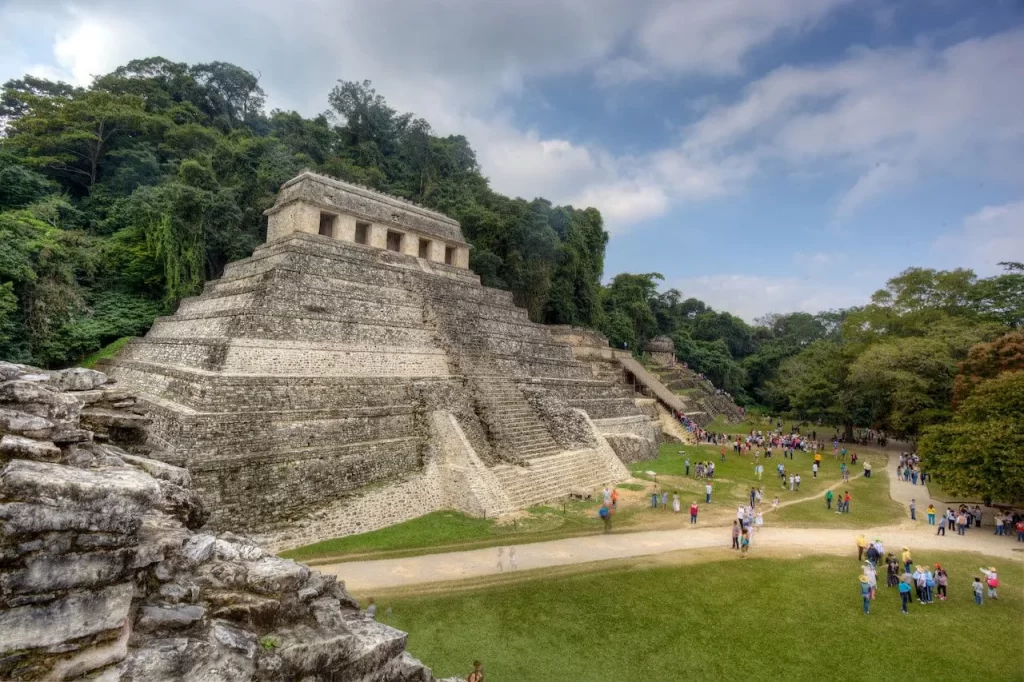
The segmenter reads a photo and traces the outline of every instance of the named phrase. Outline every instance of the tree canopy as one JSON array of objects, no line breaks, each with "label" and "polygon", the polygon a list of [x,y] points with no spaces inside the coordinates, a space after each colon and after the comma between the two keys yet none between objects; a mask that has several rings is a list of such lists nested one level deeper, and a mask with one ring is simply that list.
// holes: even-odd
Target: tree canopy
[{"label": "tree canopy", "polygon": [[607,237],[599,211],[505,196],[491,190],[464,136],[437,136],[425,120],[394,110],[369,82],[341,82],[325,97],[330,109],[315,117],[265,108],[266,96],[255,74],[225,62],[190,65],[155,57],[132,61],[80,88],[31,76],[6,82],[0,94],[0,232],[7,248],[0,256],[0,357],[48,366],[66,365],[122,335],[140,333],[184,297],[197,293],[205,280],[219,276],[226,263],[249,255],[265,238],[265,211],[282,183],[307,167],[420,203],[459,219],[472,246],[471,265],[486,285],[508,289],[535,321],[593,326],[602,324],[601,283]]}]

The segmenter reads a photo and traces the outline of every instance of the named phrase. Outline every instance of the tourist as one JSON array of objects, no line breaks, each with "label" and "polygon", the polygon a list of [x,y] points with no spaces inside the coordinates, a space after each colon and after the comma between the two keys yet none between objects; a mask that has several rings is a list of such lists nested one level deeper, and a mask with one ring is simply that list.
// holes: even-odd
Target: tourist
[{"label": "tourist", "polygon": [[705,503],[710,505],[712,493],[712,485],[709,481],[705,487],[706,498]]},{"label": "tourist", "polygon": [[978,605],[982,605],[983,586],[979,577],[975,577],[972,587],[974,595],[974,602]]},{"label": "tourist", "polygon": [[366,615],[370,617],[371,619],[375,619],[375,615],[377,610],[377,606],[373,597],[370,597],[368,601],[368,605],[365,611]]},{"label": "tourist", "polygon": [[690,516],[690,520],[691,524],[696,524],[699,510],[697,503],[693,501],[689,509]]},{"label": "tourist", "polygon": [[665,510],[668,510],[669,500],[669,494],[666,489],[662,494],[662,505]]},{"label": "tourist", "polygon": [[473,666],[473,670],[467,678],[467,682],[485,682],[483,664],[479,661],[474,661]]},{"label": "tourist", "polygon": [[926,604],[932,604],[933,602],[935,582],[933,574],[929,568],[925,566],[924,573],[925,584],[924,589],[924,598]]},{"label": "tourist", "polygon": [[734,520],[734,523],[732,529],[732,549],[739,549],[740,523],[738,520]]},{"label": "tourist", "polygon": [[933,504],[929,503],[926,511],[927,515],[928,525],[935,525],[936,510]]},{"label": "tourist", "polygon": [[966,534],[967,521],[967,517],[964,511],[960,511],[956,518],[957,533],[962,536]]},{"label": "tourist", "polygon": [[799,491],[800,487],[801,479],[799,472],[795,475],[795,479],[796,491]]},{"label": "tourist", "polygon": [[679,513],[681,508],[680,501],[680,497],[678,492],[673,493],[673,501],[672,505],[674,513]]},{"label": "tourist", "polygon": [[992,599],[998,599],[997,595],[998,581],[997,571],[995,567],[989,567],[988,569],[982,568],[980,570],[985,576],[988,589],[987,596]]},{"label": "tourist", "polygon": [[760,509],[759,509],[756,514],[754,519],[754,523],[755,527],[759,528],[763,526],[764,521],[763,520],[763,515]]},{"label": "tourist", "polygon": [[[865,462],[863,467],[864,473],[865,478],[870,478],[872,469],[870,462]],[[853,461],[857,461],[855,455]]]},{"label": "tourist", "polygon": [[865,615],[869,614],[870,600],[870,591],[869,578],[865,575],[861,575],[859,579],[860,581],[861,593],[863,605],[863,612]]},{"label": "tourist", "polygon": [[763,472],[764,468],[763,465],[759,464],[755,467],[755,474],[758,480],[762,480]]},{"label": "tourist", "polygon": [[864,557],[864,554],[867,548],[868,544],[866,537],[862,533],[856,537],[856,543],[858,550],[858,561],[862,561]]},{"label": "tourist", "polygon": [[946,521],[945,517],[940,519],[938,523],[937,528],[936,535],[940,535],[945,536],[946,526]]},{"label": "tourist", "polygon": [[934,566],[936,570],[935,575],[935,579],[937,587],[937,592],[940,600],[945,601],[947,597],[948,576],[946,571],[938,563]]},{"label": "tourist", "polygon": [[833,493],[830,489],[826,491],[825,496],[826,506],[827,510],[831,510],[831,505],[833,497]]},{"label": "tourist", "polygon": [[893,587],[899,585],[898,570],[898,563],[891,553],[886,556],[887,580],[887,587]]},{"label": "tourist", "polygon": [[913,591],[915,596],[918,597],[918,603],[925,604],[925,570],[920,566],[914,566],[912,575],[913,581]]},{"label": "tourist", "polygon": [[789,477],[789,489],[792,493],[795,489],[795,482],[794,475],[790,474]]},{"label": "tourist", "polygon": [[611,499],[612,493],[610,488],[606,486],[603,491],[604,504],[607,506],[611,503]]},{"label": "tourist", "polygon": [[915,498],[912,498],[909,505],[910,515],[912,521],[916,521],[916,502]]},{"label": "tourist", "polygon": [[912,556],[910,551],[908,547],[902,547],[902,561],[905,571],[909,572],[912,565]]},{"label": "tourist", "polygon": [[685,461],[685,475],[688,477],[690,474],[690,461],[688,457]]},{"label": "tourist", "polygon": [[982,511],[979,505],[975,505],[971,512],[974,522],[974,527],[981,527]]},{"label": "tourist", "polygon": [[772,504],[773,510],[777,510],[780,503],[779,498],[777,495],[773,498],[773,502]]},{"label": "tourist", "polygon": [[952,508],[948,506],[946,514],[947,530],[955,530],[956,515]]},{"label": "tourist", "polygon": [[744,530],[741,536],[740,545],[741,554],[745,559],[749,550],[750,540],[748,532]]},{"label": "tourist", "polygon": [[850,508],[851,496],[849,491],[845,491],[843,501],[843,513],[850,513]]},{"label": "tourist", "polygon": [[870,599],[874,600],[876,596],[877,580],[877,576],[874,565],[870,562],[865,562],[862,568],[864,575],[868,580],[869,592]]},{"label": "tourist", "polygon": [[516,550],[515,546],[511,546],[508,553],[509,555],[509,567],[511,571],[517,570],[517,559]]},{"label": "tourist", "polygon": [[897,584],[901,599],[901,611],[904,615],[908,613],[908,606],[910,602],[910,597],[911,587],[906,581],[901,581]]},{"label": "tourist", "polygon": [[816,479],[817,478],[818,470],[818,464],[816,461],[812,466],[812,477]]},{"label": "tourist", "polygon": [[[504,572],[504,547],[499,546],[497,550],[497,557],[498,555],[497,565],[499,572]],[[610,512],[607,507],[602,506],[599,513],[605,521],[605,526],[606,532],[610,527]]]},{"label": "tourist", "polygon": [[657,488],[656,484],[651,494],[651,508],[656,509],[658,505],[659,494]]},{"label": "tourist", "polygon": [[[604,532],[610,532],[611,528],[611,519],[612,515],[611,510],[607,505],[603,505],[599,510],[599,516],[604,524]],[[499,571],[502,571],[501,555],[502,549],[499,547]]]},{"label": "tourist", "polygon": [[619,498],[619,494],[617,488],[614,488],[611,493],[611,506],[612,510],[617,510],[617,502]]}]

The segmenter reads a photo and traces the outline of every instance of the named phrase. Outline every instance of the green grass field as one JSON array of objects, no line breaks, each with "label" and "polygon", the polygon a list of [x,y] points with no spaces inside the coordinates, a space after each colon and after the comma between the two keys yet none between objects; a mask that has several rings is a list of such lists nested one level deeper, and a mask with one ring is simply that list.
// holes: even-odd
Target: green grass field
[{"label": "green grass field", "polygon": [[848,489],[851,496],[850,514],[837,514],[835,499],[831,510],[826,509],[823,492],[816,494],[816,501],[782,507],[771,514],[770,518],[773,525],[782,525],[798,527],[831,527],[856,528],[899,523],[905,516],[904,507],[889,496],[889,483],[885,468],[876,467],[870,479],[862,477],[855,479],[835,491],[836,495]]},{"label": "green grass field", "polygon": [[[390,624],[409,632],[408,650],[431,667],[436,676],[467,675],[474,658],[484,661],[488,682],[569,680],[584,682],[671,680],[927,680],[931,682],[973,680],[1024,681],[1024,649],[1020,648],[1021,618],[1024,608],[1019,574],[1003,562],[972,554],[939,553],[921,559],[945,565],[950,575],[950,600],[929,606],[911,605],[909,616],[900,614],[898,594],[883,585],[868,617],[862,614],[857,562],[853,558],[815,557],[793,560],[755,557],[669,567],[631,568],[514,583],[467,592],[395,599],[378,598],[379,605],[394,609]],[[969,585],[981,564],[1003,566],[999,600],[974,606]]]},{"label": "green grass field", "polygon": [[[765,498],[763,503],[766,509],[776,494],[782,502],[797,499],[805,499],[823,495],[825,489],[841,482],[839,464],[828,452],[824,454],[817,479],[812,476],[813,453],[796,452],[793,459],[783,459],[780,451],[776,451],[771,459],[760,458],[764,469],[763,477],[759,482],[754,473],[755,464],[751,454],[737,455],[727,444],[725,463],[720,460],[721,446],[689,445],[666,443],[661,446],[658,459],[640,462],[630,465],[634,477],[653,479],[647,472],[655,472],[662,487],[698,496],[703,501],[704,481],[686,477],[685,460],[689,458],[693,475],[693,465],[699,460],[710,460],[716,464],[712,503],[733,505],[747,501],[750,486],[763,487]],[[861,462],[865,457],[871,461],[874,471],[872,483],[867,489],[880,491],[879,496],[870,498],[872,505],[876,499],[889,503],[887,480],[884,476],[885,458],[879,454],[859,450],[862,459],[851,470],[853,476],[862,471]],[[787,474],[799,472],[802,480],[800,492],[783,490],[775,468],[780,462],[785,465]],[[880,516],[895,521],[899,519],[883,506]]]},{"label": "green grass field", "polygon": [[116,340],[92,354],[82,359],[78,364],[83,367],[88,368],[92,368],[98,361],[111,358],[127,344],[133,337],[127,336]]},{"label": "green grass field", "polygon": [[[351,558],[412,555],[433,552],[485,547],[490,545],[534,542],[576,535],[602,532],[603,524],[597,517],[598,501],[567,501],[564,508],[539,505],[528,510],[528,514],[512,523],[498,523],[492,519],[475,518],[456,511],[440,511],[372,532],[332,539],[284,552],[280,556],[301,561],[334,560],[341,557]],[[624,522],[632,512],[622,511],[621,517]]]}]

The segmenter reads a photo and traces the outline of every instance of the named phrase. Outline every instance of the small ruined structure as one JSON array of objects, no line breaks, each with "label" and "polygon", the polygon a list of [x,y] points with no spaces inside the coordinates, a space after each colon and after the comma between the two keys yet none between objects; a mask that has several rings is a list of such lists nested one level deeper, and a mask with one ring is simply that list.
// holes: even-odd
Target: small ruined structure
[{"label": "small ruined structure", "polygon": [[312,682],[432,682],[431,672],[404,651],[407,635],[365,615],[339,582],[295,562],[274,557],[245,538],[232,534],[217,536],[197,531],[207,516],[185,470],[125,449],[145,452],[147,419],[140,414],[134,397],[99,372],[79,369],[51,372],[0,362],[0,675],[1,680],[73,680],[143,682],[182,681],[231,682],[297,680]]},{"label": "small ruined structure", "polygon": [[154,423],[150,431],[167,463],[187,468],[208,506],[213,527],[257,530],[276,548],[378,528],[447,507],[489,517],[626,478],[629,473],[616,453],[617,434],[633,436],[624,459],[654,454],[659,435],[619,372],[615,377],[597,376],[544,326],[530,322],[509,292],[486,288],[468,267],[469,249],[457,221],[405,201],[307,171],[284,185],[268,216],[268,241],[249,258],[233,263],[197,297],[183,300],[174,316],[157,320],[145,338],[130,342],[107,370],[119,381],[137,391]]},{"label": "small ruined structure", "polygon": [[652,339],[644,346],[643,350],[645,354],[652,362],[665,366],[672,366],[676,363],[674,344],[671,338],[664,336],[659,336]]}]

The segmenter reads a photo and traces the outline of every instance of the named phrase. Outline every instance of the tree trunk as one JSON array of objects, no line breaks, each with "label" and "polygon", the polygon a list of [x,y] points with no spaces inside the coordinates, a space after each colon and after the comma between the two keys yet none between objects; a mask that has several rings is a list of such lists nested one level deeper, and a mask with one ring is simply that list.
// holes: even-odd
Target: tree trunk
[{"label": "tree trunk", "polygon": [[852,442],[854,437],[853,428],[853,423],[849,421],[844,422],[844,442]]}]

